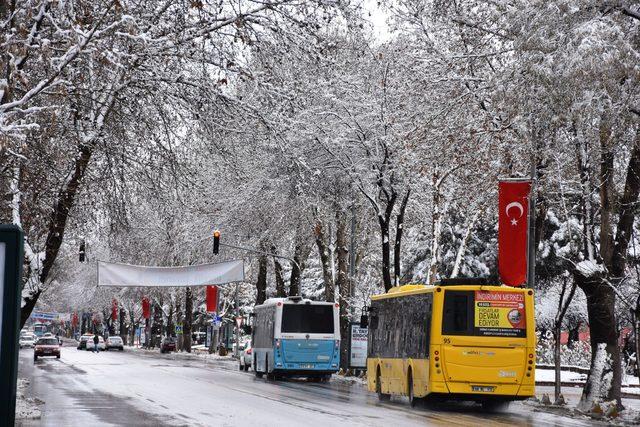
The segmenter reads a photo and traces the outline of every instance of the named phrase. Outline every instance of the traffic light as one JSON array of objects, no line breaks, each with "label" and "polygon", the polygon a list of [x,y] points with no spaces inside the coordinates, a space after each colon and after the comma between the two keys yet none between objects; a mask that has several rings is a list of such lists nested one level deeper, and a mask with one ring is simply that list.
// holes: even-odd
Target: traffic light
[{"label": "traffic light", "polygon": [[85,262],[85,244],[84,240],[80,243],[79,252],[79,262]]},{"label": "traffic light", "polygon": [[213,234],[214,239],[213,242],[213,254],[216,255],[219,253],[220,234],[219,230],[215,230]]}]

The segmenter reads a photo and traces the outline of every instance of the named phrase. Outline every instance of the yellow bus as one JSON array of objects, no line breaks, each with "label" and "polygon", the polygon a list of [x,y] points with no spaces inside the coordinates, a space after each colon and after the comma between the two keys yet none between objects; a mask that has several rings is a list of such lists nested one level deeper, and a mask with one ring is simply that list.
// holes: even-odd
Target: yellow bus
[{"label": "yellow bus", "polygon": [[477,401],[486,409],[492,410],[513,400],[525,399],[535,395],[535,336],[533,290],[503,286],[487,286],[484,281],[465,279],[449,279],[434,286],[418,285],[406,285],[390,289],[386,294],[372,296],[367,321],[369,327],[367,369],[368,390],[377,393],[380,400],[387,400],[392,395],[408,396],[412,407],[419,398],[428,397]]}]

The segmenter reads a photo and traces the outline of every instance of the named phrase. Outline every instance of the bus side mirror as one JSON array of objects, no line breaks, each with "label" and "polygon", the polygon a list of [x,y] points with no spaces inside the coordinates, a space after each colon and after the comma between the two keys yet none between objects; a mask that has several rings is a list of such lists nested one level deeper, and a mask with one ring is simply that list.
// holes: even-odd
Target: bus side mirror
[{"label": "bus side mirror", "polygon": [[360,327],[363,328],[368,328],[369,321],[368,316],[369,315],[363,314],[360,319]]}]

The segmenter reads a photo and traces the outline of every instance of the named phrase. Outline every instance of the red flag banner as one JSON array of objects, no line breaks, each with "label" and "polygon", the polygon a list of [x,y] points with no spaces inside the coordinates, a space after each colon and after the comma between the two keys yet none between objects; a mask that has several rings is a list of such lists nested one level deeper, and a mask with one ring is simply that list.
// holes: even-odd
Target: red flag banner
[{"label": "red flag banner", "polygon": [[218,286],[206,286],[206,308],[207,312],[217,312],[218,304]]},{"label": "red flag banner", "polygon": [[529,197],[531,186],[531,181],[499,181],[499,201],[498,264],[500,278],[504,284],[512,286],[521,286],[527,281],[527,246]]},{"label": "red flag banner", "polygon": [[118,303],[116,299],[113,299],[112,302],[112,308],[111,319],[115,321],[117,319]]},{"label": "red flag banner", "polygon": [[150,318],[150,303],[148,298],[147,297],[143,297],[142,302],[143,318],[148,319]]},{"label": "red flag banner", "polygon": [[77,326],[78,322],[78,317],[77,312],[74,312],[72,318],[72,327],[75,328]]}]

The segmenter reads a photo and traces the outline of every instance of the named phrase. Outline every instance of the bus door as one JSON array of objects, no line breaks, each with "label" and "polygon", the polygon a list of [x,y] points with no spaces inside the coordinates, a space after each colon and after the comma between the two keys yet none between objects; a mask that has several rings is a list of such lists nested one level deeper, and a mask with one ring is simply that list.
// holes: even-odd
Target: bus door
[{"label": "bus door", "polygon": [[[526,371],[528,354],[527,343],[527,311],[534,309],[526,304],[524,291],[482,290],[467,291],[445,289],[442,325],[442,346],[443,374],[451,392],[462,392],[466,393],[495,391],[495,387],[483,386],[483,384],[508,384],[515,385],[521,383]],[[452,387],[451,383],[466,383],[462,388]]]}]

